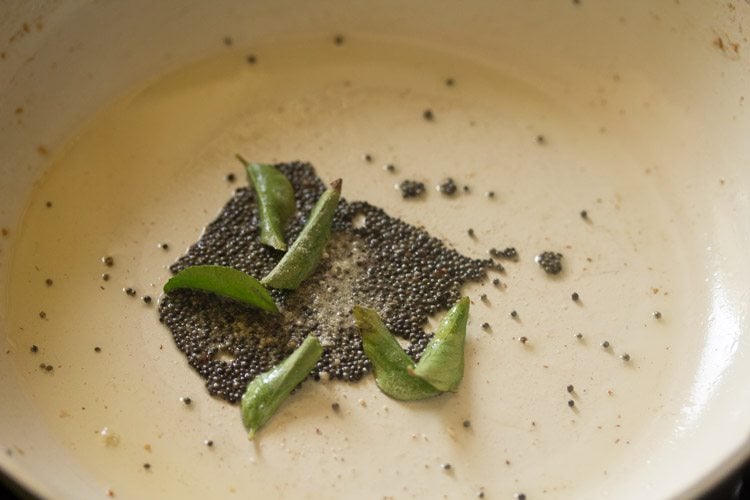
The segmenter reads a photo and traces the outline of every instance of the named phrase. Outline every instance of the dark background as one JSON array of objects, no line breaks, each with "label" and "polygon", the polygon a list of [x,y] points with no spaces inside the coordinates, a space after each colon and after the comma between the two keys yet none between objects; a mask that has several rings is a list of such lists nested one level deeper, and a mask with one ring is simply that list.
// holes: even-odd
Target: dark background
[{"label": "dark background", "polygon": [[[704,496],[699,500],[750,500],[750,459],[744,466],[715,488],[715,490]],[[22,490],[15,485],[0,470],[0,498],[5,499],[24,499],[35,498]]]}]

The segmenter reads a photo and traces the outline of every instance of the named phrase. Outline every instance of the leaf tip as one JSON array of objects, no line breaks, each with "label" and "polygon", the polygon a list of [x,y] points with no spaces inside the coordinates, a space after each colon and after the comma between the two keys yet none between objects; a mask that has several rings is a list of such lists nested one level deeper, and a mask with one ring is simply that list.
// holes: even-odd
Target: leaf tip
[{"label": "leaf tip", "polygon": [[335,191],[339,193],[341,192],[342,186],[342,182],[343,182],[341,178],[334,180],[330,185],[331,188]]},{"label": "leaf tip", "polygon": [[243,156],[238,153],[234,155],[243,165],[247,167],[249,164],[249,163]]}]

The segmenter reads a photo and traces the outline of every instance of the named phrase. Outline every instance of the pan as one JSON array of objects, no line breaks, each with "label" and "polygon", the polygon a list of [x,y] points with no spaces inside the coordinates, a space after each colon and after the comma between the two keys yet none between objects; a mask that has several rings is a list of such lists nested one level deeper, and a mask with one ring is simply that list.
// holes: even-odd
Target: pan
[{"label": "pan", "polygon": [[[51,498],[233,498],[424,498],[692,498],[708,490],[750,455],[748,295],[750,227],[750,151],[748,1],[574,1],[432,2],[256,1],[71,2],[9,0],[0,7],[0,175],[0,378],[0,469],[30,494]],[[342,177],[344,198],[372,203],[471,259],[488,259],[490,249],[516,248],[517,259],[461,291],[472,300],[466,345],[464,378],[457,392],[418,402],[398,402],[381,393],[369,373],[356,383],[307,380],[284,404],[252,442],[246,438],[237,406],[210,395],[158,316],[169,267],[194,244],[230,198],[247,184],[237,153],[257,162],[310,162],[324,182]],[[546,251],[562,255],[562,273],[548,276],[534,258]],[[406,200],[397,186],[407,179],[425,184],[422,196]],[[452,196],[438,190],[449,178],[458,188]]]}]

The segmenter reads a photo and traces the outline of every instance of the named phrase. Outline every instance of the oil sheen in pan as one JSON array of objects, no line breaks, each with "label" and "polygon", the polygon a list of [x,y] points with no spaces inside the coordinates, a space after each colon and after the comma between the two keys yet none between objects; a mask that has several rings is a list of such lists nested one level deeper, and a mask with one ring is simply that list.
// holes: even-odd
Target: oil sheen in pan
[{"label": "oil sheen in pan", "polygon": [[[681,352],[675,331],[682,325],[668,314],[682,307],[680,270],[684,261],[651,180],[605,122],[492,66],[428,48],[351,36],[338,46],[329,38],[254,48],[255,64],[238,48],[179,70],[129,94],[97,115],[66,148],[59,151],[31,199],[15,248],[11,279],[10,332],[16,348],[11,354],[46,425],[65,445],[72,461],[119,495],[170,493],[188,498],[229,491],[253,495],[360,494],[429,496],[435,491],[459,498],[482,491],[507,497],[521,491],[534,498],[546,491],[571,491],[578,485],[618,480],[630,459],[650,446],[645,432],[663,389],[674,380],[667,361]],[[158,297],[170,263],[194,240],[245,178],[233,154],[260,161],[311,161],[323,179],[344,178],[346,198],[367,200],[445,240],[465,255],[485,259],[490,248],[517,247],[520,260],[508,263],[500,287],[490,282],[464,289],[474,300],[468,334],[465,378],[458,393],[415,404],[398,404],[379,393],[370,378],[359,384],[308,383],[283,406],[255,445],[246,442],[236,407],[210,398],[142,296]],[[533,260],[544,249],[563,252],[565,272],[549,278]],[[394,186],[406,178],[426,183],[425,196],[405,201]],[[450,176],[462,189],[448,198],[435,188]],[[52,373],[40,371],[40,362],[55,367]],[[102,256],[113,256],[112,267],[102,265]],[[651,316],[656,309],[665,314],[659,322]]]}]

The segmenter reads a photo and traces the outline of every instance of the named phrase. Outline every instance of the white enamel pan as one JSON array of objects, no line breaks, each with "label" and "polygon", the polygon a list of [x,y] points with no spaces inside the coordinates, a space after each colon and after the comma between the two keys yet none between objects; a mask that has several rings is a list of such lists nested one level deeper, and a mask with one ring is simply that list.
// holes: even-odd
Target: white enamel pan
[{"label": "white enamel pan", "polygon": [[[465,498],[693,498],[709,490],[750,456],[750,1],[734,0],[295,1],[110,1],[4,0],[0,10],[0,470],[23,490],[45,498]],[[419,403],[399,403],[379,392],[371,376],[356,384],[305,382],[251,443],[246,438],[237,407],[211,397],[143,296],[158,298],[170,264],[194,242],[245,178],[234,153],[259,161],[310,161],[324,180],[343,177],[345,198],[370,202],[442,239],[465,255],[484,259],[491,247],[515,246],[521,257],[485,283],[463,289],[473,300],[467,340],[465,377],[458,391]],[[544,249],[563,253],[564,273],[549,278],[533,260]],[[421,200],[404,201],[393,185],[405,179],[423,180],[429,188]],[[433,188],[448,176],[470,189],[449,199]]]}]

